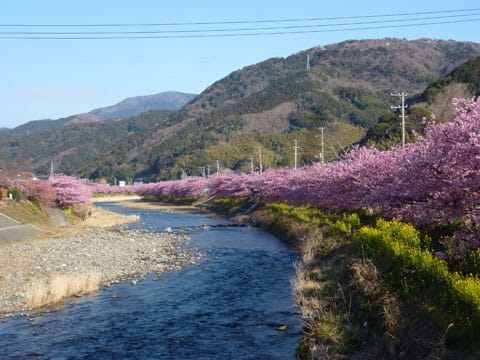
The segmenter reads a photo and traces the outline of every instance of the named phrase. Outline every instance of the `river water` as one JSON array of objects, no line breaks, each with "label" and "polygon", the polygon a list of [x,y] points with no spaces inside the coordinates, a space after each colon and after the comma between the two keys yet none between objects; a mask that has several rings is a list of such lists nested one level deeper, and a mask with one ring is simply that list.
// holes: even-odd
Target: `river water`
[{"label": "river water", "polygon": [[298,256],[272,235],[252,227],[218,226],[225,225],[222,219],[200,215],[183,214],[152,210],[142,210],[122,208],[109,203],[102,206],[126,214],[139,214],[141,219],[128,227],[150,231],[163,231],[167,228],[188,233],[191,238],[189,246],[197,246],[204,255],[198,266],[191,265],[177,271],[153,275],[133,286],[129,283],[121,283],[100,291],[93,296],[72,300],[61,306],[30,317],[12,318],[0,324],[0,360],[41,359],[295,359],[295,349],[301,335],[301,321],[294,304],[290,282],[294,275],[294,264]]}]

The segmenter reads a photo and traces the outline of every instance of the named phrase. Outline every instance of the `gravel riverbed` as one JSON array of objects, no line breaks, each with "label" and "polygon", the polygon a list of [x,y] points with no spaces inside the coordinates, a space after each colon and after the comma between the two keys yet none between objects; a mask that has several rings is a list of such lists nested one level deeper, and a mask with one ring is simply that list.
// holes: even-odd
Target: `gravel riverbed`
[{"label": "gravel riverbed", "polygon": [[183,234],[163,233],[145,233],[138,231],[113,230],[92,228],[68,236],[47,238],[32,239],[16,242],[9,242],[0,246],[0,256],[4,260],[0,262],[0,318],[5,317],[28,314],[32,309],[26,308],[25,301],[26,291],[33,284],[51,279],[53,276],[65,274],[74,276],[94,272],[100,274],[100,287],[106,287],[119,281],[129,281],[134,285],[140,279],[151,273],[159,273],[178,269],[188,264],[196,264],[202,255],[196,248],[183,246],[188,242],[189,238]]}]

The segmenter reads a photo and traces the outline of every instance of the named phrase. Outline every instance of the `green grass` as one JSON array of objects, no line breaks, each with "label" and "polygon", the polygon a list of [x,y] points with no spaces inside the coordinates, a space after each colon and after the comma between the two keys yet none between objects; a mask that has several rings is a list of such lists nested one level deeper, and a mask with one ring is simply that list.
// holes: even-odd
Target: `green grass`
[{"label": "green grass", "polygon": [[[293,282],[298,306],[302,315],[304,334],[297,349],[298,356],[303,359],[326,358],[339,358],[360,352],[364,358],[374,357],[385,350],[385,346],[392,348],[405,347],[431,354],[442,352],[453,354],[459,358],[475,358],[479,351],[480,329],[480,279],[476,270],[471,274],[465,274],[455,271],[455,267],[434,255],[438,228],[421,232],[409,224],[381,219],[363,211],[338,213],[330,213],[304,206],[297,207],[282,203],[269,203],[263,205],[252,214],[250,219],[299,250],[303,261],[298,265],[296,278]],[[246,205],[239,199],[222,198],[215,200],[212,210],[227,213]],[[463,265],[475,270],[480,263],[480,250],[469,255]]]},{"label": "green grass", "polygon": [[[451,269],[447,262],[435,256],[431,238],[428,233],[420,232],[409,224],[376,218],[364,212],[330,213],[306,207],[296,207],[283,203],[264,204],[254,216],[266,228],[301,250],[304,258],[303,270],[307,274],[296,285],[302,306],[316,306],[320,312],[312,318],[312,310],[305,310],[304,320],[308,322],[304,336],[298,349],[299,354],[306,358],[308,344],[321,343],[329,349],[324,356],[331,353],[346,354],[354,350],[359,343],[354,331],[341,332],[347,325],[361,334],[361,322],[367,318],[372,325],[371,331],[395,333],[396,338],[393,342],[410,341],[412,336],[423,337],[421,346],[427,347],[441,338],[442,342],[436,345],[440,347],[446,345],[451,349],[461,346],[474,350],[480,337],[480,279],[476,273],[464,275]],[[344,288],[352,304],[346,306],[339,295],[338,288],[332,287],[332,283]],[[479,251],[471,255],[470,261],[477,264]],[[423,325],[415,325],[422,318]]]},{"label": "green grass", "polygon": [[35,203],[28,200],[17,201],[5,200],[0,202],[0,211],[6,215],[22,223],[28,224],[39,225],[44,225],[48,223],[48,215]]}]

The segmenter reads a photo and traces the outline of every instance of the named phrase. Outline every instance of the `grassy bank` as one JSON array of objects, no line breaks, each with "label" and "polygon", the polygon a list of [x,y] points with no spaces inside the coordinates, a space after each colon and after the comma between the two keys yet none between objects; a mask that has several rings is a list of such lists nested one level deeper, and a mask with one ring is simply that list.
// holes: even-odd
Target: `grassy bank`
[{"label": "grassy bank", "polygon": [[[457,271],[459,264],[452,264],[433,256],[432,239],[425,233],[421,233],[408,224],[375,218],[364,213],[333,214],[305,207],[294,207],[283,204],[266,204],[251,214],[250,219],[301,251],[303,261],[298,265],[294,284],[297,304],[302,314],[304,334],[297,350],[301,359],[427,359],[475,359],[479,358],[480,320],[480,283],[477,276]],[[237,200],[221,199],[213,203],[212,209],[230,215],[234,212],[249,207]]]},{"label": "grassy bank", "polygon": [[47,213],[40,208],[37,204],[28,200],[18,201],[4,200],[0,202],[0,212],[21,223],[26,224],[32,224],[41,227],[45,227],[49,225],[48,217]]}]

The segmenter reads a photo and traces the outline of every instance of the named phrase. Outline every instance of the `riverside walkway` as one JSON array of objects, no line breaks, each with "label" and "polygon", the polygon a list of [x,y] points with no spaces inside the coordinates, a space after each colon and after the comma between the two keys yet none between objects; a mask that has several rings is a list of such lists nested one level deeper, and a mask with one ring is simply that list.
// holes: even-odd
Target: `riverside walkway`
[{"label": "riverside walkway", "polygon": [[0,243],[8,241],[20,240],[23,239],[41,234],[41,230],[34,226],[29,224],[22,224],[11,218],[1,213],[0,214]]}]

